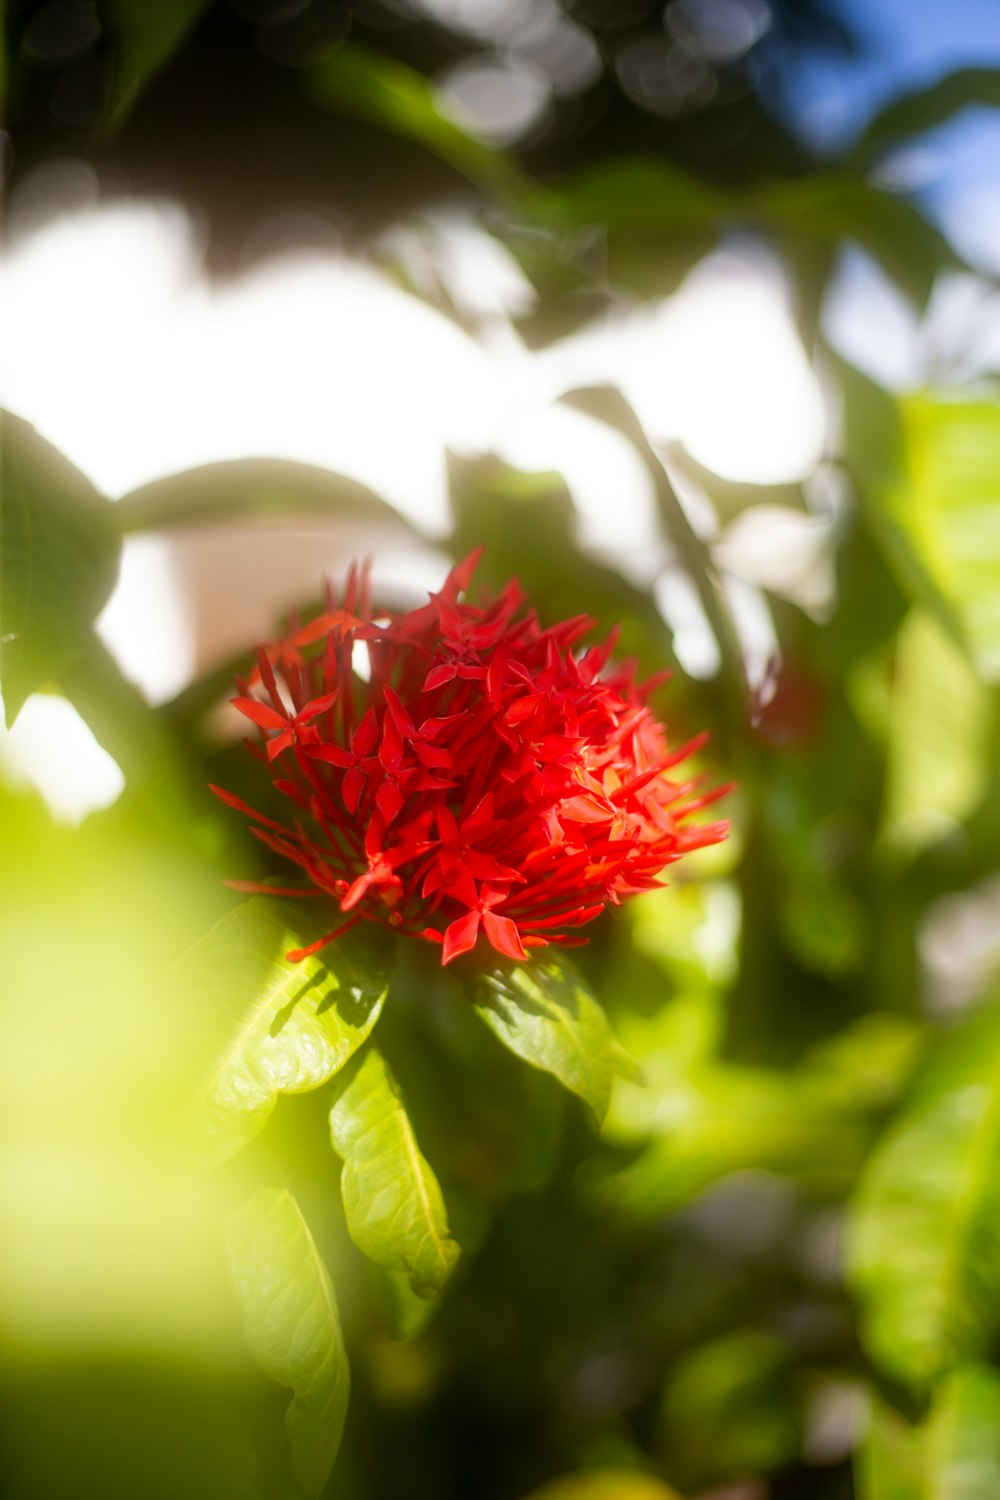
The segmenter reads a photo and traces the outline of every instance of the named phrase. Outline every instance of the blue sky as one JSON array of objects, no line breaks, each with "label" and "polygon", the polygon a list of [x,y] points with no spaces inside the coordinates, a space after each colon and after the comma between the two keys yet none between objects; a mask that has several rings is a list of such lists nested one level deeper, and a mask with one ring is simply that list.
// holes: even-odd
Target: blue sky
[{"label": "blue sky", "polygon": [[[932,83],[958,68],[1000,66],[1000,0],[840,0],[841,13],[856,27],[863,49],[858,57],[816,53],[803,57],[798,68],[784,75],[781,108],[807,140],[821,152],[838,153],[860,133],[869,119],[893,98]],[[1000,110],[968,109],[944,126],[909,145],[893,167],[898,184],[918,193],[931,213],[972,263],[984,270],[1000,272]]]}]

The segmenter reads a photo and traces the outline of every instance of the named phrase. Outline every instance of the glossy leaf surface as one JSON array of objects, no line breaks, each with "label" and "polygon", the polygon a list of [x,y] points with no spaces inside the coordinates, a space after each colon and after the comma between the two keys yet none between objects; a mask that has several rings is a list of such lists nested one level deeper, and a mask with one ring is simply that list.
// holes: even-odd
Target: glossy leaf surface
[{"label": "glossy leaf surface", "polygon": [[430,1297],[441,1291],[459,1256],[459,1246],[450,1233],[444,1200],[436,1176],[420,1150],[406,1106],[394,1076],[375,1045],[367,1047],[358,1067],[342,1082],[330,1114],[332,1146],[343,1159],[341,1190],[349,1232],[361,1251],[391,1270],[404,1271],[415,1293]]},{"label": "glossy leaf surface", "polygon": [[177,968],[177,983],[194,986],[202,993],[216,1029],[226,1033],[199,1107],[199,1136],[206,1161],[213,1164],[233,1155],[262,1128],[281,1093],[302,1093],[326,1084],[363,1042],[378,1019],[387,989],[390,959],[387,951],[353,931],[295,965],[284,954],[318,936],[321,930],[305,906],[257,896],[231,911],[184,958]]}]

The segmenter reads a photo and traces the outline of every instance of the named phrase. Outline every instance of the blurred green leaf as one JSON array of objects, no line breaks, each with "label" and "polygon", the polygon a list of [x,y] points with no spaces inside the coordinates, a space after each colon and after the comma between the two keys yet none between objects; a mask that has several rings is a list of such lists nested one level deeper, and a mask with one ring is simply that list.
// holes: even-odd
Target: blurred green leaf
[{"label": "blurred green leaf", "polygon": [[349,1231],[357,1246],[375,1261],[391,1269],[406,1272],[414,1292],[427,1298],[441,1291],[459,1256],[459,1247],[450,1232],[445,1206],[437,1178],[419,1149],[407,1109],[396,1080],[374,1044],[364,1052],[358,1067],[341,1081],[330,1114],[331,1143],[344,1162],[340,1185]]},{"label": "blurred green leaf", "polygon": [[122,533],[156,530],[258,516],[280,517],[301,511],[325,512],[335,517],[410,527],[400,514],[367,487],[347,477],[310,465],[275,459],[239,459],[211,464],[155,480],[135,490],[116,503],[115,515]]},{"label": "blurred green leaf", "polygon": [[318,1494],[330,1473],[339,1448],[350,1391],[350,1379],[333,1285],[297,1203],[289,1192],[263,1188],[226,1220],[227,1260],[240,1309],[245,1339],[254,1361],[270,1379],[293,1390],[293,1398],[285,1417],[295,1476],[308,1496]]},{"label": "blurred green leaf", "polygon": [[768,228],[835,245],[852,240],[866,250],[920,309],[926,305],[938,273],[960,267],[961,261],[940,231],[933,226],[915,204],[903,196],[849,176],[829,173],[809,174],[753,191],[741,201],[740,208],[751,216],[757,213]]},{"label": "blurred green leaf", "polygon": [[994,680],[1000,679],[1000,407],[995,400],[968,400],[922,392],[902,399],[901,406],[909,480],[906,493],[898,497],[898,514],[938,588],[960,618],[980,672]]},{"label": "blurred green leaf", "polygon": [[553,950],[525,965],[499,967],[479,980],[475,994],[477,1012],[504,1045],[527,1062],[550,1073],[591,1107],[599,1125],[605,1118],[616,1068],[611,1031],[604,1011],[570,961]]},{"label": "blurred green leaf", "polygon": [[7,725],[12,725],[28,695],[60,677],[83,656],[89,637],[88,628],[108,599],[117,575],[120,547],[112,505],[100,495],[91,482],[27,423],[8,413],[0,413],[0,663]]},{"label": "blurred green leaf", "polygon": [[900,631],[895,658],[890,706],[887,779],[883,817],[883,831],[894,846],[912,850],[935,841],[972,813],[985,789],[990,749],[991,714],[987,693],[965,656],[930,614],[913,610]]},{"label": "blurred green leaf", "polygon": [[874,1399],[868,1434],[856,1458],[858,1500],[994,1500],[1000,1492],[1000,1374],[982,1364],[961,1367],[939,1383],[929,1417],[919,1426],[913,1426],[881,1400]]},{"label": "blurred green leaf", "polygon": [[838,376],[844,403],[844,442],[846,466],[859,494],[863,519],[905,596],[930,611],[958,644],[966,646],[964,627],[951,600],[943,592],[938,574],[939,561],[928,547],[927,522],[917,501],[909,468],[908,438],[899,401],[852,366],[838,361]]},{"label": "blurred green leaf", "polygon": [[310,1091],[326,1083],[360,1046],[377,1022],[387,990],[391,949],[352,930],[300,963],[288,963],[286,952],[317,939],[331,915],[318,919],[297,904],[256,896],[231,911],[177,963],[174,982],[202,994],[211,1026],[227,1036],[205,1086],[197,1123],[203,1156],[210,1165],[225,1161],[257,1134],[274,1108],[278,1095]]},{"label": "blurred green leaf", "polygon": [[871,119],[851,154],[853,160],[863,162],[908,137],[924,133],[949,120],[955,115],[970,107],[1000,108],[1000,70],[993,68],[964,68],[948,74],[928,86],[899,96]]},{"label": "blurred green leaf", "polygon": [[989,1348],[1000,1321],[1000,1005],[993,1003],[976,1012],[934,1050],[914,1085],[908,1104],[866,1163],[853,1201],[847,1253],[850,1280],[860,1304],[862,1337],[876,1363],[889,1374],[916,1387]]},{"label": "blurred green leaf", "polygon": [[557,1479],[532,1492],[524,1500],[680,1500],[677,1492],[657,1479],[637,1471],[625,1469],[599,1469]]},{"label": "blurred green leaf", "polygon": [[623,1080],[616,1090],[606,1133],[610,1141],[642,1146],[641,1153],[626,1165],[611,1170],[611,1162],[594,1174],[603,1197],[644,1219],[675,1210],[722,1177],[742,1170],[763,1169],[805,1180],[826,1191],[842,1190],[850,1181],[864,1150],[866,1133],[860,1121],[817,1096],[811,1080],[766,1070],[715,1064],[662,1088],[644,1090],[639,1098],[634,1086]]},{"label": "blurred green leaf", "polygon": [[502,153],[475,139],[442,111],[433,85],[424,75],[408,65],[371,48],[353,42],[335,51],[306,74],[307,92],[317,104],[346,113],[418,142],[479,186],[504,198],[519,197],[525,188],[518,167]]},{"label": "blurred green leaf", "polygon": [[790,1348],[771,1335],[751,1330],[728,1334],[690,1351],[670,1373],[662,1406],[658,1446],[672,1470],[687,1487],[780,1469],[795,1459],[801,1443],[801,1413],[793,1396],[794,1360]]},{"label": "blurred green leaf", "polygon": [[646,295],[664,296],[674,291],[687,272],[714,246],[719,228],[730,209],[729,200],[708,183],[660,158],[626,157],[584,168],[558,187],[533,191],[527,205],[535,221],[549,232],[550,253],[564,253],[568,236],[592,232],[599,236],[604,252],[600,272],[591,271],[591,282],[607,277],[611,282]]},{"label": "blurred green leaf", "polygon": [[104,0],[103,8],[116,42],[114,82],[105,118],[106,127],[114,129],[121,124],[145,86],[170,61],[203,11],[207,9],[210,0],[160,0],[153,5],[147,0]]}]

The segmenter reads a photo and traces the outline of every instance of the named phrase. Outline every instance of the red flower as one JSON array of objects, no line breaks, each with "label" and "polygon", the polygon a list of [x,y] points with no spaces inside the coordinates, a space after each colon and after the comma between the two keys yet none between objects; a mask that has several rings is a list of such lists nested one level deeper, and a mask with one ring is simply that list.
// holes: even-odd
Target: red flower
[{"label": "red flower", "polygon": [[[543,630],[514,580],[485,608],[460,601],[478,561],[478,552],[454,569],[427,605],[404,615],[372,614],[367,573],[351,567],[342,608],[331,598],[325,613],[302,629],[294,620],[285,640],[258,650],[258,668],[233,701],[264,737],[264,751],[250,745],[298,811],[285,827],[217,787],[216,794],[252,819],[252,832],[271,850],[300,867],[311,884],[281,894],[331,896],[349,919],[292,959],[315,951],[364,918],[387,922],[403,933],[441,943],[443,964],[476,947],[481,933],[501,954],[523,960],[531,947],[585,942],[576,932],[610,904],[657,885],[658,874],[687,851],[725,838],[727,824],[692,825],[690,815],[720,797],[727,787],[692,797],[693,782],[675,782],[668,773],[704,741],[704,735],[672,752],[646,701],[651,683],[635,684],[630,666],[608,667],[614,642],[578,649],[594,622],[583,615]],[[368,652],[371,681],[362,680],[352,666],[357,648]],[[275,892],[274,888],[234,882],[241,889]]]}]

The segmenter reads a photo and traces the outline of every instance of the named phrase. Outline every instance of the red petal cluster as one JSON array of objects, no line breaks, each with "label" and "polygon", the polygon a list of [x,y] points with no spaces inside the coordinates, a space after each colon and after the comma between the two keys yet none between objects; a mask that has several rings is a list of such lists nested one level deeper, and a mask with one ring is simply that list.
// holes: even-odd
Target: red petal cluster
[{"label": "red petal cluster", "polygon": [[[373,616],[366,570],[351,568],[342,605],[329,596],[324,614],[258,651],[258,668],[233,702],[257,727],[265,743],[248,747],[269,767],[276,787],[297,808],[291,826],[284,826],[216,787],[217,795],[252,819],[252,831],[268,848],[300,867],[311,886],[281,891],[289,895],[329,894],[348,918],[294,960],[318,949],[363,918],[386,922],[404,933],[441,943],[443,964],[474,948],[481,934],[499,953],[522,960],[530,947],[581,943],[577,930],[621,898],[657,885],[657,874],[687,851],[725,838],[727,824],[691,825],[688,818],[727,789],[692,796],[693,782],[675,782],[668,773],[702,743],[704,735],[672,752],[646,701],[652,683],[636,684],[630,667],[607,668],[615,638],[584,650],[579,644],[596,622],[583,615],[543,630],[515,580],[485,607],[463,602],[479,553],[455,568],[427,605],[406,614]],[[354,671],[358,649],[368,652],[370,681]],[[276,890],[239,882],[240,889]]]}]

